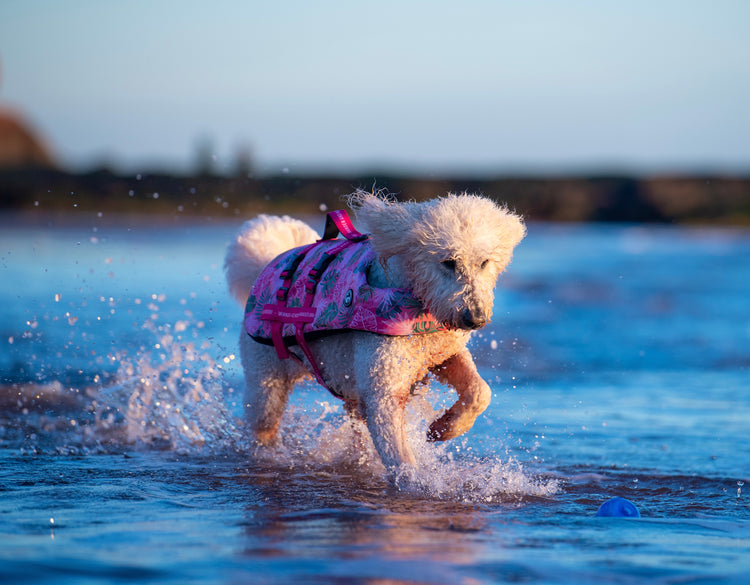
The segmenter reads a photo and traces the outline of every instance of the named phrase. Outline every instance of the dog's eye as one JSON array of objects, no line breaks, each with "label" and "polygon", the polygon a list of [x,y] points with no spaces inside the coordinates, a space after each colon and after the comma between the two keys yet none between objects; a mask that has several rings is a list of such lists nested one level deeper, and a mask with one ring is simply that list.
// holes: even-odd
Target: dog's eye
[{"label": "dog's eye", "polygon": [[441,262],[441,263],[444,267],[450,271],[455,273],[456,269],[456,261],[451,259],[448,259]]},{"label": "dog's eye", "polygon": [[490,260],[486,259],[481,263],[481,269],[485,269],[488,265]]}]

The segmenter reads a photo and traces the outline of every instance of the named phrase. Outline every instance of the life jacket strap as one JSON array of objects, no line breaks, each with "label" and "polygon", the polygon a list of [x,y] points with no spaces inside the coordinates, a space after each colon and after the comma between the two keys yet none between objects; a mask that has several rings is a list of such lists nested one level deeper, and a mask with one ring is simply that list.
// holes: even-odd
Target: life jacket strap
[{"label": "life jacket strap", "polygon": [[354,241],[361,241],[367,239],[370,235],[360,233],[354,226],[348,214],[345,210],[336,210],[327,214],[323,238],[319,241],[331,240],[336,238],[339,233],[344,236],[347,240]]},{"label": "life jacket strap", "polygon": [[[316,312],[312,305],[317,285],[326,269],[337,255],[354,243],[367,239],[369,235],[361,233],[355,229],[346,211],[338,210],[327,214],[323,238],[305,247],[291,259],[280,275],[284,279],[281,287],[276,291],[276,304],[267,304],[262,308],[261,320],[271,321],[271,338],[279,359],[293,359],[302,364],[302,360],[287,347],[283,334],[283,326],[291,323],[294,327],[296,341],[307,359],[311,370],[317,382],[330,391],[335,397],[342,398],[339,394],[333,391],[326,382],[304,336],[305,326],[314,321]],[[305,275],[308,279],[305,285],[306,296],[302,307],[286,307],[287,297],[298,268],[305,256],[320,243],[336,239],[339,233],[345,237],[341,244],[335,246],[321,256],[319,260]]]}]

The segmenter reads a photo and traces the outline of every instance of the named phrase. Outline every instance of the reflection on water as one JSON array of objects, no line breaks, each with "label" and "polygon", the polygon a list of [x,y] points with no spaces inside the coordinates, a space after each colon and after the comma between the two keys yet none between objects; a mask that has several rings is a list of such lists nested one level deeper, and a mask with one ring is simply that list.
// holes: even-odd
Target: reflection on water
[{"label": "reflection on water", "polygon": [[[301,476],[280,478],[277,474],[264,475],[253,469],[251,474],[240,476],[258,488],[259,496],[269,502],[262,515],[255,513],[245,528],[248,545],[244,553],[250,556],[270,557],[285,556],[289,550],[330,551],[334,557],[386,558],[407,560],[415,557],[442,562],[469,564],[475,559],[475,536],[484,531],[487,525],[485,515],[475,505],[414,499],[394,495],[386,484],[377,481],[353,482],[351,476],[317,474],[309,479]],[[305,493],[310,500],[301,508],[299,500],[299,493]]]}]

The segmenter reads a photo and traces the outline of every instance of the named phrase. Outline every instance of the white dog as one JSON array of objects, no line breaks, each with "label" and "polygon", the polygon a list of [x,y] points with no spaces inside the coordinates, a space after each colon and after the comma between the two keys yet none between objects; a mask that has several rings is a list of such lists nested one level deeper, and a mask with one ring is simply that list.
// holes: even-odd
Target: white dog
[{"label": "white dog", "polygon": [[[514,248],[526,234],[522,219],[486,198],[466,194],[443,197],[421,203],[402,203],[359,190],[349,198],[350,207],[355,211],[357,223],[367,231],[375,259],[366,268],[366,281],[373,288],[408,289],[441,327],[433,332],[408,335],[388,335],[349,329],[325,337],[305,336],[301,344],[308,346],[307,360],[279,359],[284,350],[258,342],[243,329],[239,343],[246,381],[245,399],[247,419],[257,441],[266,446],[274,443],[291,388],[313,373],[343,400],[347,411],[365,421],[382,462],[390,469],[416,464],[404,432],[404,411],[414,386],[430,375],[455,388],[459,400],[430,425],[429,440],[444,441],[465,433],[490,403],[491,389],[479,375],[466,345],[472,331],[484,326],[491,318],[496,280],[510,262]],[[304,223],[287,217],[261,216],[245,223],[227,251],[225,266],[230,292],[241,304],[247,300],[254,282],[268,264],[283,252],[316,242],[320,237]],[[302,347],[289,347],[290,353],[297,355]]]}]

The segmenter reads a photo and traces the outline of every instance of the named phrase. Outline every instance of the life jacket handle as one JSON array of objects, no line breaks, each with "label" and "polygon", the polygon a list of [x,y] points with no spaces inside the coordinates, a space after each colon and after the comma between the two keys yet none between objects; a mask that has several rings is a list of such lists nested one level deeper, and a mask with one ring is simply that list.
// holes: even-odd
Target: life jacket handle
[{"label": "life jacket handle", "polygon": [[356,242],[369,238],[369,235],[360,233],[354,226],[348,214],[345,210],[337,210],[328,213],[326,219],[323,237],[320,241],[323,241],[335,239],[339,233],[348,240]]}]

